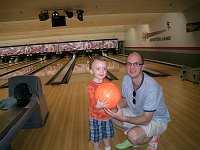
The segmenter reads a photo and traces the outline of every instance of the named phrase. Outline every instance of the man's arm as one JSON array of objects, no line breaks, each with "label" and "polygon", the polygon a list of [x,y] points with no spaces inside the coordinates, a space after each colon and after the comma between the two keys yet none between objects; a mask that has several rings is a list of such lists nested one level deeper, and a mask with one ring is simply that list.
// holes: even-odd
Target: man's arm
[{"label": "man's arm", "polygon": [[144,112],[143,116],[138,116],[134,117],[128,116],[124,116],[124,120],[122,120],[122,121],[137,125],[148,125],[152,119],[153,113],[154,112]]},{"label": "man's arm", "polygon": [[119,103],[118,105],[120,108],[124,108],[128,106],[126,101],[123,97],[122,99]]},{"label": "man's arm", "polygon": [[120,120],[118,121],[126,122],[137,125],[145,125],[149,124],[150,120],[151,121],[153,114],[153,112],[144,112],[144,115],[142,116],[135,116],[137,117],[131,116],[124,116],[122,111],[121,110],[119,106],[117,106],[117,109],[119,109],[115,112],[112,111],[108,109],[105,109],[105,110],[109,115],[115,119]]}]

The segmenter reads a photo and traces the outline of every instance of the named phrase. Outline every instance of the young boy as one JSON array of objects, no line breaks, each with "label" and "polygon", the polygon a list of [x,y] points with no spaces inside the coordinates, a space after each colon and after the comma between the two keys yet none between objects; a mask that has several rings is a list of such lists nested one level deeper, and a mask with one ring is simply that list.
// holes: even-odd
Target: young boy
[{"label": "young boy", "polygon": [[110,117],[104,110],[107,104],[102,102],[96,101],[95,96],[95,91],[100,84],[107,82],[110,80],[106,79],[107,69],[107,63],[105,58],[100,56],[96,56],[98,57],[93,57],[90,62],[90,72],[93,76],[93,80],[90,81],[87,87],[87,93],[89,97],[89,122],[90,132],[89,141],[94,144],[94,150],[99,150],[100,148],[99,141],[103,141],[105,146],[105,150],[111,150],[111,148],[109,140],[114,137],[114,128]]}]

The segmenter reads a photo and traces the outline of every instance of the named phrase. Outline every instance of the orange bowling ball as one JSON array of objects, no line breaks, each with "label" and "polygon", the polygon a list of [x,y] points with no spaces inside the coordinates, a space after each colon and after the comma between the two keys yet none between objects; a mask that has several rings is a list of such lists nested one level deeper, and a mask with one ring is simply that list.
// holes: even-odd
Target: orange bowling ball
[{"label": "orange bowling ball", "polygon": [[116,107],[119,102],[121,99],[121,93],[119,89],[115,84],[111,83],[103,83],[96,89],[95,94],[95,99],[101,101],[99,102],[103,101],[107,102],[108,105],[107,108],[111,109]]}]

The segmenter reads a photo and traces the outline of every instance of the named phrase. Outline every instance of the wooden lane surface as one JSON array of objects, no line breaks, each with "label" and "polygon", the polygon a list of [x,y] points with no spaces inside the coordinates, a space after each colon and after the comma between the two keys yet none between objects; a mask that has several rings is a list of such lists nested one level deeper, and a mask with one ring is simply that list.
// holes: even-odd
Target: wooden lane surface
[{"label": "wooden lane surface", "polygon": [[[39,76],[42,78],[43,76],[47,76],[52,77],[61,67],[62,69],[62,66],[71,58],[63,58],[47,66],[41,70],[34,74],[34,75]],[[1,77],[0,78],[0,83],[1,85],[6,82],[7,82],[7,79],[13,76],[22,75],[27,73],[39,67],[52,61],[54,59],[49,59],[44,61],[43,61],[39,63],[31,65],[16,71],[8,74]],[[24,66],[24,65],[28,63],[26,62],[17,66],[18,67]],[[17,67],[15,66],[14,66],[10,69],[16,69],[13,67]],[[29,63],[31,63],[30,61]],[[6,71],[5,69],[4,71]]]},{"label": "wooden lane surface", "polygon": [[[43,85],[43,91],[45,95],[50,113],[46,124],[43,128],[35,129],[23,129],[15,139],[12,144],[14,150],[93,150],[92,146],[88,141],[88,100],[86,94],[86,89],[87,83],[92,79],[91,75],[86,73],[87,74],[73,74],[68,84],[58,85],[50,86],[52,85]],[[152,69],[165,72],[171,75],[166,77],[158,77],[154,78],[162,85],[164,91],[165,97],[171,116],[172,120],[167,131],[162,135],[160,145],[160,150],[186,150],[190,149],[195,150],[199,150],[200,132],[200,110],[199,112],[200,104],[200,86],[188,81],[182,81],[180,77],[180,69],[150,62],[145,62],[146,66]],[[119,65],[119,72],[112,72],[120,80],[113,80],[114,83],[121,87],[122,78],[125,73],[124,65]],[[116,131],[115,138],[111,141],[113,149],[115,144],[122,142],[126,138],[123,134],[117,130]],[[7,89],[0,89],[0,98],[7,98]],[[145,145],[133,149],[141,150],[145,150]],[[84,58],[78,59],[81,64],[88,60]],[[45,77],[41,80],[44,81]]]},{"label": "wooden lane surface", "polygon": [[43,69],[34,74],[35,76],[39,76],[43,83],[46,84],[59,70],[72,58],[66,57],[68,58],[63,58],[49,65]]}]

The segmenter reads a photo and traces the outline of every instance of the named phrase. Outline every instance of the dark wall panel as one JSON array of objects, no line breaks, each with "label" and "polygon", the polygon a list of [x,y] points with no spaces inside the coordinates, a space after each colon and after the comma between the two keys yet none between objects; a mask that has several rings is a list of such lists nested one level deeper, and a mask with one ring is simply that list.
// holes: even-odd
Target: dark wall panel
[{"label": "dark wall panel", "polygon": [[165,62],[179,65],[183,65],[189,67],[200,67],[200,53],[179,53],[169,52],[155,51],[151,51],[141,50],[127,49],[129,50],[125,50],[125,54],[127,54],[127,55],[135,51],[140,52],[143,56],[144,58],[153,60]]}]

